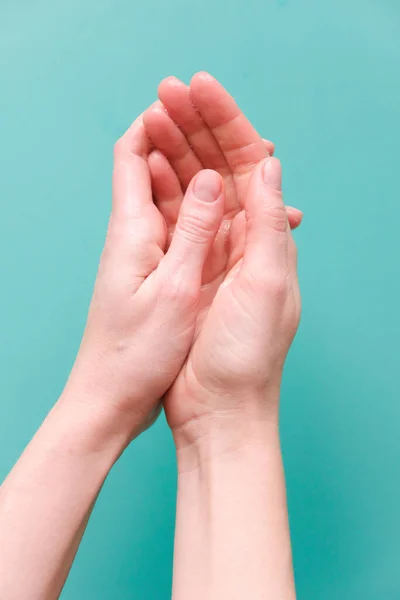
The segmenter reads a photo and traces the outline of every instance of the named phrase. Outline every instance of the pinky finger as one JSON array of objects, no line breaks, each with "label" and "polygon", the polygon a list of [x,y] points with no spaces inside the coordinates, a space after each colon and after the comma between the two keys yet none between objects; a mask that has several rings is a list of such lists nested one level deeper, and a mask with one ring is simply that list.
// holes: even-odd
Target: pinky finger
[{"label": "pinky finger", "polygon": [[296,208],[290,206],[286,206],[286,210],[290,227],[292,230],[297,228],[301,224],[303,217],[303,212],[300,210]]},{"label": "pinky finger", "polygon": [[270,156],[273,156],[275,151],[275,144],[272,142],[266,139],[263,139],[264,144],[267,151]]}]

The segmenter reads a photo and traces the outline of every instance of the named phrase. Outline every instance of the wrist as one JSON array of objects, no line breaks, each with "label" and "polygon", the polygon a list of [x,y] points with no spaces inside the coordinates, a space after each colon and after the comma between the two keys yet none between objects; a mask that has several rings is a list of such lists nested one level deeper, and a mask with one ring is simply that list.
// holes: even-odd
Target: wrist
[{"label": "wrist", "polygon": [[[179,470],[176,537],[176,565],[174,577],[174,588],[179,599],[180,588],[187,589],[195,577],[198,581],[196,598],[244,598],[249,596],[261,598],[267,588],[271,598],[295,598],[283,468],[277,419],[260,418],[255,419],[238,412],[234,416],[206,429],[202,438],[197,438],[194,444],[177,444],[178,466]],[[189,553],[181,551],[185,546],[191,548]]]},{"label": "wrist", "polygon": [[94,445],[110,446],[116,445],[120,452],[136,437],[154,422],[160,411],[160,402],[155,390],[148,389],[140,383],[140,375],[136,386],[132,382],[126,383],[124,376],[118,372],[118,366],[104,368],[104,365],[99,365],[90,360],[86,362],[78,359],[75,364],[58,404],[66,407],[75,412],[85,425],[85,436],[92,436]]},{"label": "wrist", "polygon": [[279,391],[267,395],[259,395],[255,398],[248,395],[231,400],[219,397],[218,402],[219,408],[204,412],[172,430],[176,448],[178,467],[179,472],[184,472],[196,469],[202,470],[205,465],[215,462],[226,461],[232,457],[235,461],[238,457],[245,458],[258,453],[262,455],[271,448],[280,450],[278,407]]},{"label": "wrist", "polygon": [[132,439],[132,430],[122,423],[122,419],[118,419],[113,410],[107,408],[100,402],[96,405],[96,398],[87,395],[83,389],[67,387],[45,420],[44,426],[48,429],[50,442],[55,450],[72,458],[76,457],[82,459],[94,457],[109,470]]}]

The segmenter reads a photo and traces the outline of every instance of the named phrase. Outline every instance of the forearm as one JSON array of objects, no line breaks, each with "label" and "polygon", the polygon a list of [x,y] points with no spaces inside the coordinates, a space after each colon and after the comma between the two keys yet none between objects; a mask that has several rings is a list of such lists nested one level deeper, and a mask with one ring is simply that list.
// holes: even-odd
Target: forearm
[{"label": "forearm", "polygon": [[224,416],[214,424],[207,423],[197,442],[188,445],[183,442],[178,449],[178,465],[179,469],[173,600],[197,599],[222,600],[260,600],[293,600],[295,596],[284,478],[277,424],[248,420],[237,415],[237,418]]},{"label": "forearm", "polygon": [[86,406],[63,396],[50,413],[1,487],[0,493],[0,597],[4,600],[51,600],[58,598],[70,568],[96,498],[107,475],[122,448],[122,440],[111,431],[103,416],[88,410]]}]

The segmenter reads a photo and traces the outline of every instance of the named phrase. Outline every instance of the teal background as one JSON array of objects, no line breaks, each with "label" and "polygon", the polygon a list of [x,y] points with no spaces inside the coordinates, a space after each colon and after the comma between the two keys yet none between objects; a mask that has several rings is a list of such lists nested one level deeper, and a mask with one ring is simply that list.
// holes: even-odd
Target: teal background
[{"label": "teal background", "polygon": [[[304,222],[297,234],[304,309],[301,327],[287,363],[282,398],[282,437],[287,479],[298,598],[308,600],[392,600],[400,598],[400,507],[399,263],[400,5],[396,0],[204,0],[200,3],[120,0],[0,0],[0,188],[1,210],[0,261],[0,477],[5,476],[63,388],[78,347],[110,209],[110,182],[113,142],[154,98],[159,79],[172,73],[187,81],[196,70],[207,69],[220,78],[264,136],[274,140],[284,167],[286,202],[304,209]],[[113,470],[101,494],[63,595],[63,600],[162,599],[170,598],[176,478],[173,444],[163,419],[131,446]]]}]

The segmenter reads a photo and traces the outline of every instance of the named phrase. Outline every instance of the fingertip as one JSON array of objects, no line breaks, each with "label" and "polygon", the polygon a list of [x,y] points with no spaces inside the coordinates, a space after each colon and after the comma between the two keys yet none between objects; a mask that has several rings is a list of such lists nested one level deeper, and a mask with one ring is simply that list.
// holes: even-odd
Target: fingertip
[{"label": "fingertip", "polygon": [[192,78],[190,82],[190,89],[195,91],[200,88],[205,84],[207,84],[218,81],[211,75],[211,74],[206,71],[200,71],[196,73],[195,73]]},{"label": "fingertip", "polygon": [[192,78],[192,81],[196,79],[200,79],[208,81],[215,81],[216,79],[208,72],[204,70],[199,70],[201,71],[196,72]]},{"label": "fingertip", "polygon": [[281,192],[282,186],[282,172],[280,160],[275,157],[269,157],[263,161],[262,166],[262,174],[263,180],[265,185],[270,188]]},{"label": "fingertip", "polygon": [[201,76],[210,81],[211,80],[216,80],[214,76],[209,72],[205,70],[199,70],[201,71],[197,72],[201,74]]},{"label": "fingertip", "polygon": [[169,76],[168,76],[161,80],[159,84],[158,89],[168,87],[179,87],[183,85],[185,85],[180,79],[173,75]]},{"label": "fingertip", "polygon": [[304,213],[303,212],[303,211],[295,207],[289,206],[287,206],[287,211],[295,215],[299,218],[303,218]]},{"label": "fingertip", "polygon": [[167,160],[165,156],[157,149],[155,149],[150,152],[148,159],[149,165],[152,171],[153,169],[159,165],[163,165]]},{"label": "fingertip", "polygon": [[146,130],[147,135],[151,138],[151,132],[153,127],[157,122],[159,120],[161,101],[155,102],[146,109],[143,114],[143,123]]},{"label": "fingertip", "polygon": [[286,209],[288,217],[289,222],[291,229],[296,229],[301,224],[304,215],[302,211],[294,207],[288,206],[286,206]]},{"label": "fingertip", "polygon": [[168,76],[161,81],[158,87],[158,95],[161,102],[164,97],[168,97],[171,93],[175,93],[179,89],[183,87],[187,87],[186,84],[176,77],[174,76]]},{"label": "fingertip", "polygon": [[154,102],[144,111],[143,115],[143,119],[145,126],[153,117],[166,112],[165,108],[160,100],[159,99]]},{"label": "fingertip", "polygon": [[144,159],[147,160],[149,154],[151,150],[151,143],[148,137],[144,123],[144,113],[137,118],[129,128],[117,142],[115,145],[114,152],[115,160],[122,154],[124,155],[127,153],[139,156]]},{"label": "fingertip", "polygon": [[265,139],[263,139],[264,144],[267,151],[270,156],[273,156],[276,148],[274,143],[269,140]]},{"label": "fingertip", "polygon": [[173,85],[177,82],[179,82],[179,79],[174,75],[170,75],[165,77],[160,81],[159,86],[169,85]]},{"label": "fingertip", "polygon": [[167,111],[161,101],[157,100],[143,113],[143,122],[147,136],[151,145],[151,149],[154,150],[159,147],[165,155],[166,150],[165,143],[165,137],[171,134],[171,127],[170,118]]},{"label": "fingertip", "polygon": [[195,176],[185,194],[180,210],[169,250],[166,255],[166,264],[178,264],[179,268],[190,274],[192,278],[197,274],[201,282],[202,271],[220,226],[223,217],[224,207],[223,182],[221,176],[213,170],[203,170]]},{"label": "fingertip", "polygon": [[194,178],[193,185],[193,193],[198,199],[204,202],[212,202],[218,200],[221,195],[223,182],[222,177],[215,171],[208,169],[207,170],[203,170]]}]

